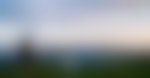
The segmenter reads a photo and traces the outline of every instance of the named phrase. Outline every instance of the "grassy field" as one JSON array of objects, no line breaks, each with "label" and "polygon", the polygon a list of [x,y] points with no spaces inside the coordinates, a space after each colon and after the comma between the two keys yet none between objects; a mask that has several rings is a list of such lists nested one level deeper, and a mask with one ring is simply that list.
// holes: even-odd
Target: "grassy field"
[{"label": "grassy field", "polygon": [[66,69],[62,67],[58,64],[51,63],[47,64],[41,63],[43,64],[20,64],[0,66],[0,78],[150,78],[150,61],[142,60],[130,61],[132,60],[128,60],[124,61],[114,62],[113,63],[101,65],[101,63],[93,64],[95,63],[88,65],[84,64],[80,66],[77,70],[72,72],[66,71]]}]

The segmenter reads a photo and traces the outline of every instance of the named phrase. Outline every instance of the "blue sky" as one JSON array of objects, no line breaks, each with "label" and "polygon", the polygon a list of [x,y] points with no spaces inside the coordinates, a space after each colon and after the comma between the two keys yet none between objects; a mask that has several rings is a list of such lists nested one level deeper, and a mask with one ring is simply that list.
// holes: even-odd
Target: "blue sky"
[{"label": "blue sky", "polygon": [[[16,41],[20,35],[16,34],[18,32],[19,34],[21,29],[17,28],[17,26],[24,27],[20,25],[23,25],[30,22],[34,25],[35,41],[36,42],[40,44],[44,44],[49,42],[53,42],[60,43],[64,42],[64,44],[68,43],[83,42],[89,42],[93,43],[104,42],[110,42],[110,44],[117,44],[115,43],[121,44],[119,43],[124,44],[128,43],[128,45],[132,44],[137,45],[137,44],[142,45],[147,45],[150,41],[149,37],[150,31],[149,33],[150,27],[149,29],[150,22],[149,24],[150,16],[149,18],[150,11],[148,10],[150,6],[139,5],[139,3],[126,3],[127,0],[24,0],[20,1],[14,0],[5,0],[6,4],[5,2],[1,8],[1,14],[0,16],[5,16],[14,15],[14,11],[17,16],[24,15],[19,18],[26,20],[18,21],[15,17],[7,20],[3,20],[1,17],[0,27],[1,30],[5,29],[5,31],[0,31],[0,42],[4,42],[8,43],[10,40],[10,43]],[[16,4],[20,5],[19,9],[17,10]],[[4,0],[0,1],[4,2]],[[17,13],[21,13],[20,15]],[[15,7],[10,7],[13,6]],[[6,14],[5,12],[6,9]],[[22,12],[19,11],[21,10]],[[8,27],[3,27],[6,26]]]},{"label": "blue sky", "polygon": [[0,17],[9,17],[14,14],[15,11],[17,11],[16,8],[16,4],[15,0],[0,0]]}]

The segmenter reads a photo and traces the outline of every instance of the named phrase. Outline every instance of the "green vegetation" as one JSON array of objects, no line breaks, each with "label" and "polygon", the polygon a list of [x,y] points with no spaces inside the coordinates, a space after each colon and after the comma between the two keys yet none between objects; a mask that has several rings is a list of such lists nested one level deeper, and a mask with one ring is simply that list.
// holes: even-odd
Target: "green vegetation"
[{"label": "green vegetation", "polygon": [[77,71],[73,73],[65,72],[65,69],[58,65],[61,65],[59,64],[51,64],[53,63],[48,64],[44,64],[26,65],[22,65],[16,64],[18,65],[5,66],[1,66],[0,71],[0,78],[150,78],[150,61],[142,60],[130,61],[132,60],[127,60],[125,61],[121,61],[112,63],[108,65],[103,65],[103,66],[99,64],[95,65],[91,66],[93,65],[87,66],[89,65],[84,66],[84,65],[80,67]]}]

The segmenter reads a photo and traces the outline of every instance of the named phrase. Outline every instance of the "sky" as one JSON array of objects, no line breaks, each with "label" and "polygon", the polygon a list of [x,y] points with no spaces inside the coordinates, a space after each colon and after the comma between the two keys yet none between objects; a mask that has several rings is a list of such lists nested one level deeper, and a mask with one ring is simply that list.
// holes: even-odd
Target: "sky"
[{"label": "sky", "polygon": [[118,46],[123,45],[135,47],[141,47],[150,46],[150,22],[149,24],[150,16],[149,5],[150,3],[145,0],[137,0],[139,1],[131,0],[21,0],[23,1],[15,0],[0,0],[1,4],[0,9],[0,23],[0,45],[4,47],[7,43],[9,47],[10,45],[14,46],[19,44],[20,37],[24,36],[23,35],[23,29],[31,29],[32,33],[29,35],[32,35],[33,44],[35,44],[35,46],[44,46],[51,45],[55,44],[63,46],[65,45],[68,46],[76,44],[85,43],[100,45],[105,45],[105,44],[114,46],[114,45]]}]

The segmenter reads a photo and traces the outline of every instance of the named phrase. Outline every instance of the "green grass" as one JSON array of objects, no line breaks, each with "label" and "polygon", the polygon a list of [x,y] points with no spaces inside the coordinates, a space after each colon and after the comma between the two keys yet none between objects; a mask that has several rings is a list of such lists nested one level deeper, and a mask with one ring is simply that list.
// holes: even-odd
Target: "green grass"
[{"label": "green grass", "polygon": [[65,72],[65,70],[58,65],[48,64],[49,65],[40,64],[42,65],[37,64],[33,65],[19,65],[9,66],[5,66],[0,68],[0,78],[150,78],[150,61],[143,61],[137,60],[139,61],[122,61],[114,63],[109,65],[103,66],[99,65],[95,66],[84,66],[84,65],[77,70],[77,71],[73,73]]}]

